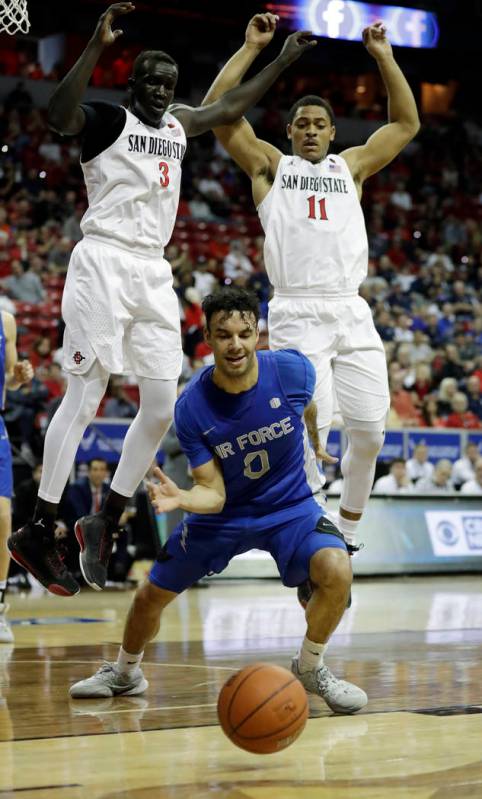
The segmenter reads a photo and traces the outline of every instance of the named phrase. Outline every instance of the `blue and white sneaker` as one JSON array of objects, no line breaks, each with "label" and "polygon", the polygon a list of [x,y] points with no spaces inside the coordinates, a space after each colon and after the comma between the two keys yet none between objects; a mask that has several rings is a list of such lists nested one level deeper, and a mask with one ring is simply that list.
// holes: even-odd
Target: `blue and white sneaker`
[{"label": "blue and white sneaker", "polygon": [[104,663],[93,676],[73,684],[70,689],[70,696],[73,698],[94,698],[111,697],[125,695],[133,696],[144,693],[148,687],[148,682],[144,677],[142,670],[139,668],[130,676],[125,675],[118,671],[115,663]]},{"label": "blue and white sneaker", "polygon": [[292,671],[305,688],[308,696],[310,709],[315,715],[323,707],[321,700],[332,710],[338,714],[352,714],[362,709],[368,702],[367,694],[361,689],[352,683],[336,678],[325,664],[319,668],[304,672],[299,672],[298,660],[296,656],[292,661]]}]

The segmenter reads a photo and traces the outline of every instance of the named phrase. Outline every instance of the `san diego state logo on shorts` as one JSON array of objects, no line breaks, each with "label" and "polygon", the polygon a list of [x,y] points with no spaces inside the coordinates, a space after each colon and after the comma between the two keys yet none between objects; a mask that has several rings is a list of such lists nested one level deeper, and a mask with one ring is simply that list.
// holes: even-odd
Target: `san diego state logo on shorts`
[{"label": "san diego state logo on shorts", "polygon": [[83,360],[85,360],[85,356],[82,355],[80,351],[76,351],[72,357],[73,357],[74,362],[78,365],[80,365]]}]

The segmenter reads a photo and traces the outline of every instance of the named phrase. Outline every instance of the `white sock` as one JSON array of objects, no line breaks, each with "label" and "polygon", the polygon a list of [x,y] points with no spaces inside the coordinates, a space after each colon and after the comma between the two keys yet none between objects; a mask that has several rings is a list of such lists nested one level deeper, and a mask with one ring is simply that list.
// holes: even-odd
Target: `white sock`
[{"label": "white sock", "polygon": [[338,512],[336,520],[336,525],[340,531],[343,535],[345,539],[348,544],[354,545],[356,540],[356,533],[358,525],[360,520],[353,521],[345,518]]},{"label": "white sock", "polygon": [[128,497],[132,496],[145,475],[157,452],[161,440],[171,425],[177,393],[177,379],[167,380],[138,377],[140,397],[140,408],[127,433],[123,443],[122,453],[111,484],[111,490]]},{"label": "white sock", "polygon": [[39,487],[39,497],[47,502],[58,503],[68,480],[79,444],[87,426],[93,419],[108,384],[109,374],[96,360],[85,376],[69,374],[66,392],[59,407],[47,429],[44,448],[42,476]]},{"label": "white sock", "polygon": [[305,636],[298,655],[298,667],[300,672],[311,671],[320,667],[323,663],[323,657],[326,646],[326,644],[312,642]]},{"label": "white sock", "polygon": [[127,652],[121,647],[120,648],[116,664],[117,668],[120,673],[127,676],[131,676],[139,667],[144,654],[143,650],[140,654],[131,654]]}]

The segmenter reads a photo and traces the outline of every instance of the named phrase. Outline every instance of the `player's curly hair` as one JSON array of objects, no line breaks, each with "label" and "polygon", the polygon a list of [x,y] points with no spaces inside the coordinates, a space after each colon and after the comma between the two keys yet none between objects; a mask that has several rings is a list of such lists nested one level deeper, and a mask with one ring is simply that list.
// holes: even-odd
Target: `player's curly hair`
[{"label": "player's curly hair", "polygon": [[224,286],[203,298],[202,307],[205,317],[207,330],[210,328],[210,321],[213,315],[218,312],[224,312],[225,317],[229,318],[233,312],[238,311],[243,319],[245,314],[253,314],[257,325],[260,315],[259,302],[256,294],[243,288],[235,286]]},{"label": "player's curly hair", "polygon": [[331,124],[335,126],[335,117],[334,112],[329,102],[318,96],[314,95],[308,95],[299,99],[293,104],[288,113],[288,123],[292,124],[297,111],[300,107],[309,106],[314,106],[312,105],[323,107],[327,112],[330,118]]}]

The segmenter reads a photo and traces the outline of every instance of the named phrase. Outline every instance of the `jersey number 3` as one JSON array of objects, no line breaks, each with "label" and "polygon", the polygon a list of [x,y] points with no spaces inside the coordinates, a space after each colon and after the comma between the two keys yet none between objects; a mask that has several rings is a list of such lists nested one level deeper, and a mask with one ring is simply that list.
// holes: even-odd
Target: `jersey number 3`
[{"label": "jersey number 3", "polygon": [[308,198],[309,210],[308,219],[319,219],[323,221],[327,221],[328,219],[326,212],[326,199],[322,198],[318,200],[319,212],[319,216],[317,216],[316,210],[316,197],[317,196],[313,195]]},{"label": "jersey number 3", "polygon": [[170,180],[169,175],[169,166],[167,162],[162,161],[159,163],[160,177],[160,184],[162,188],[166,188],[169,184]]}]

